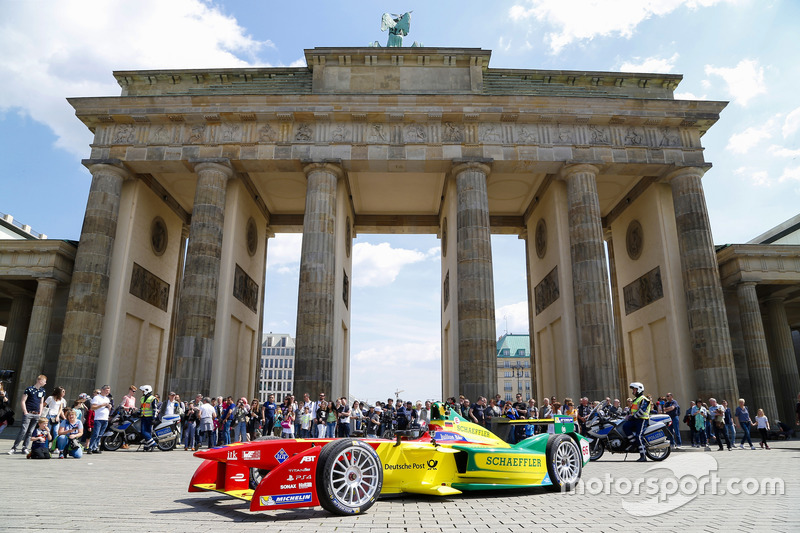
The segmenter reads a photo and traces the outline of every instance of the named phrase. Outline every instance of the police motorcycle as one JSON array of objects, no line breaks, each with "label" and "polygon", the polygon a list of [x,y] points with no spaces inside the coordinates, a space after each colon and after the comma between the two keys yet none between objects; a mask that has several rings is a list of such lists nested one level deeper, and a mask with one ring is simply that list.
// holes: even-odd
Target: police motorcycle
[{"label": "police motorcycle", "polygon": [[[599,460],[606,450],[612,453],[639,453],[639,444],[634,435],[626,435],[622,427],[625,420],[620,414],[615,414],[610,411],[607,400],[604,400],[593,409],[587,418],[586,426],[590,442],[590,460],[594,461]],[[651,461],[663,461],[671,454],[671,438],[670,430],[671,420],[669,415],[650,415],[649,423],[643,433],[645,445],[645,454]]]},{"label": "police motorcycle", "polygon": [[[126,443],[130,445],[144,445],[147,441],[141,433],[141,410],[128,414],[118,410],[109,422],[108,427],[101,440],[101,445],[104,450],[115,451],[122,447]],[[159,450],[166,451],[174,450],[178,443],[178,429],[180,422],[180,415],[165,415],[152,430],[152,435]]]}]

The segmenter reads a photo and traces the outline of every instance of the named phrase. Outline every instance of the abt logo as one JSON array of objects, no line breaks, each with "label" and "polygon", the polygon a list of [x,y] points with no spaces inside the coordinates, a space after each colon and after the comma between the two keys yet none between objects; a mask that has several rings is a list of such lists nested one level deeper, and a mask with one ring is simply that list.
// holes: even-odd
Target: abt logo
[{"label": "abt logo", "polygon": [[311,455],[309,456],[305,456],[301,458],[300,464],[307,462],[315,462],[316,458],[316,456]]}]

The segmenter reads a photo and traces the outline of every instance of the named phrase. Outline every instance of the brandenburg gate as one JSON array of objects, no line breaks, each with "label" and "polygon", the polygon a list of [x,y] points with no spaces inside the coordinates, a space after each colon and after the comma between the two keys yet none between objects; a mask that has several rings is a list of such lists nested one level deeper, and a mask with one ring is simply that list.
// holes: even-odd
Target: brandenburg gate
[{"label": "brandenburg gate", "polygon": [[435,233],[441,240],[441,334],[443,397],[462,393],[471,398],[496,393],[495,330],[491,234],[515,234],[526,243],[527,293],[534,358],[534,395],[619,396],[632,378],[645,383],[649,390],[670,390],[685,401],[694,395],[738,398],[729,331],[701,180],[708,167],[700,138],[718,119],[725,102],[674,100],[680,75],[498,69],[489,67],[491,52],[477,48],[318,48],[305,50],[306,67],[138,71],[115,72],[121,96],[70,99],[78,117],[95,135],[86,164],[92,183],[68,300],[56,380],[69,391],[86,391],[106,381],[120,391],[132,383],[152,382],[156,390],[174,389],[187,397],[196,393],[253,395],[259,369],[268,238],[279,232],[302,232],[294,391],[346,395],[349,389],[351,242],[358,233]]}]

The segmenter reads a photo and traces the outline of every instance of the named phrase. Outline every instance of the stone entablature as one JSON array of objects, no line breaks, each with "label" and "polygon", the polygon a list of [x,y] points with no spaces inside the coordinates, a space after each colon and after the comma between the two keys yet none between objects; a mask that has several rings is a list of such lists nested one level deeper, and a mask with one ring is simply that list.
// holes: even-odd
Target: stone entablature
[{"label": "stone entablature", "polygon": [[22,240],[16,241],[8,240],[3,242],[3,248],[0,254],[0,279],[23,279],[50,278],[62,283],[70,283],[76,251],[76,246],[65,241],[51,240],[42,241]]},{"label": "stone entablature", "polygon": [[752,282],[772,284],[800,284],[800,247],[789,245],[767,245],[745,244],[743,245],[728,245],[718,250],[717,255],[721,280],[723,287],[732,287],[741,282]]}]

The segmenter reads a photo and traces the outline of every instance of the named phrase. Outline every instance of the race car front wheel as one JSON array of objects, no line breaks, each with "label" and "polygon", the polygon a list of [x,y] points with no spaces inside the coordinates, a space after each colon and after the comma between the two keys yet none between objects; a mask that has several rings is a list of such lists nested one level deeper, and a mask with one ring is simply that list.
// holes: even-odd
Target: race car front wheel
[{"label": "race car front wheel", "polygon": [[581,475],[583,459],[579,447],[571,437],[561,434],[550,438],[547,443],[546,452],[547,469],[552,485],[552,489],[561,491],[572,490],[579,480]]},{"label": "race car front wheel", "polygon": [[382,486],[382,465],[379,457],[372,447],[359,440],[349,439],[339,439],[324,446],[318,459],[316,476],[317,482],[316,490],[320,505],[331,513],[342,515],[348,515],[362,513],[371,507],[380,494]]}]

